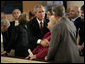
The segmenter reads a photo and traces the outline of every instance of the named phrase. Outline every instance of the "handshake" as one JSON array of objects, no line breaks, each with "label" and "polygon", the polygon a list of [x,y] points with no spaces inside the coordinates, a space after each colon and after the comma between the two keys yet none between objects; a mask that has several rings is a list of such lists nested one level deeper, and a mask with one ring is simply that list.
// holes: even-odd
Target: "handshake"
[{"label": "handshake", "polygon": [[41,39],[40,45],[42,45],[44,47],[48,47],[49,45],[49,41],[47,39],[43,39],[42,41]]}]

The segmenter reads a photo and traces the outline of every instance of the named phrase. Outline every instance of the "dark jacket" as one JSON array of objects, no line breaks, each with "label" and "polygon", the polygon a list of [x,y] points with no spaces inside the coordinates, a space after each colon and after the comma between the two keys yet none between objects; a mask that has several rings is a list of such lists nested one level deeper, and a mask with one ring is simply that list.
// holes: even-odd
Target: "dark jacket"
[{"label": "dark jacket", "polygon": [[9,41],[9,35],[8,30],[4,32],[2,32],[3,38],[3,43],[4,51],[5,51],[8,45]]},{"label": "dark jacket", "polygon": [[15,56],[26,57],[28,54],[28,50],[27,52],[28,48],[28,43],[29,45],[28,38],[29,40],[27,30],[25,27],[25,25],[23,25],[19,24],[19,25],[15,27],[11,34],[10,43],[7,49],[7,52],[11,52],[10,51],[13,47],[15,50]]},{"label": "dark jacket", "polygon": [[78,30],[81,26],[81,18],[79,17],[74,21],[74,25],[75,25],[77,30],[77,34],[78,34]]},{"label": "dark jacket", "polygon": [[40,29],[38,22],[36,18],[33,19],[29,22],[27,26],[28,26],[28,33],[29,31],[31,36],[30,37],[30,48],[33,50],[37,45],[37,41],[38,39],[42,39],[43,36],[48,32],[49,32],[49,28],[48,30],[47,25],[48,22],[45,18],[44,20],[43,33],[42,35]]}]

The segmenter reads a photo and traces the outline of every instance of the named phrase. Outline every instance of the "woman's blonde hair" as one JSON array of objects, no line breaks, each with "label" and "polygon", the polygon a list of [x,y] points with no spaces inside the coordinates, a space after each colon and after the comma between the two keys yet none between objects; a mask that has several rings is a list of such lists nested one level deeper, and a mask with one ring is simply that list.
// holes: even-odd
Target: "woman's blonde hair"
[{"label": "woman's blonde hair", "polygon": [[28,18],[26,13],[22,13],[19,17],[19,19],[18,19],[20,24],[27,24],[28,20],[27,18]]},{"label": "woman's blonde hair", "polygon": [[55,25],[57,22],[54,16],[53,15],[50,17],[50,21],[52,25]]}]

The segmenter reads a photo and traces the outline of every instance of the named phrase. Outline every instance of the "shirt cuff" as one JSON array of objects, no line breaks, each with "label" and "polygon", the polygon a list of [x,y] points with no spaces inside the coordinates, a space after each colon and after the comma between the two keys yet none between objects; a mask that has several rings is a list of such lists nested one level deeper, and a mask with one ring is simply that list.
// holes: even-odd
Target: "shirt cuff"
[{"label": "shirt cuff", "polygon": [[40,44],[41,40],[42,39],[38,39],[37,42],[37,44]]}]

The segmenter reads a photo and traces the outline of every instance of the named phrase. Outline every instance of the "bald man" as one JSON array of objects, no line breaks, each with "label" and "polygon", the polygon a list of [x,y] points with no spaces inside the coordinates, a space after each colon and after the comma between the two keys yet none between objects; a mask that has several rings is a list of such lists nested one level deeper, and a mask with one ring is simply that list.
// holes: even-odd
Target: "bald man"
[{"label": "bald man", "polygon": [[[71,20],[74,24],[75,25],[77,30],[77,34],[78,34],[78,31],[80,27],[81,19],[79,15],[80,13],[79,7],[77,6],[72,6],[70,9],[70,14]],[[77,37],[77,35],[75,36]]]}]

